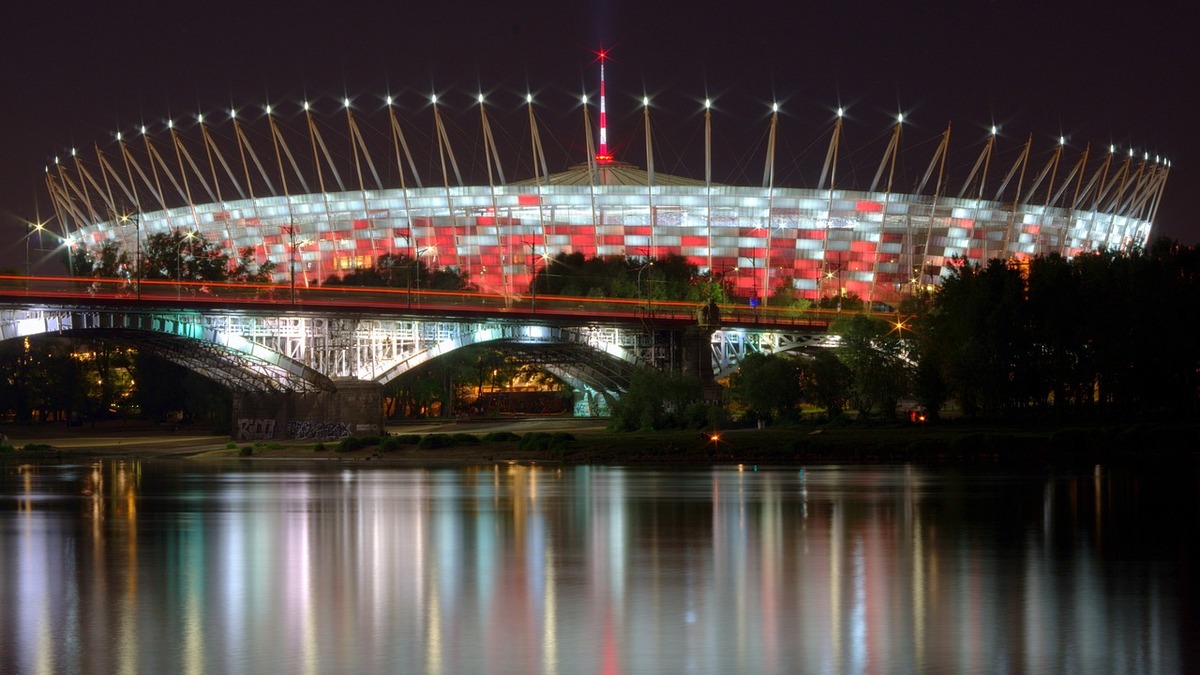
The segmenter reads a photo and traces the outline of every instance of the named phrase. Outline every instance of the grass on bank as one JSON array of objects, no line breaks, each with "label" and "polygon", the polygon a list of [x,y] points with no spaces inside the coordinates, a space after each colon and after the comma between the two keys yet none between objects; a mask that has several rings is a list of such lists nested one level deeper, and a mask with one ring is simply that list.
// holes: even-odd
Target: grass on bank
[{"label": "grass on bank", "polygon": [[[878,422],[822,423],[813,421],[776,425],[761,429],[746,428],[702,431],[607,432],[603,431],[510,433],[437,433],[350,437],[332,441],[289,441],[227,442],[222,449],[198,452],[199,457],[305,458],[475,462],[480,461],[547,461],[577,464],[884,463],[948,464],[982,462],[1076,462],[1195,458],[1200,439],[1200,422],[1087,425],[1035,421],[1020,425],[957,420],[931,425]],[[56,455],[61,451],[46,444],[32,443],[20,448],[0,444],[0,456],[25,457]]]},{"label": "grass on bank", "polygon": [[1078,425],[1031,424],[1023,426],[958,422],[924,426],[896,423],[815,424],[804,423],[748,429],[635,432],[588,431],[575,434],[534,432],[521,435],[505,432],[480,435],[461,433],[405,434],[379,437],[363,436],[313,444],[265,442],[242,446],[231,442],[222,456],[331,457],[363,459],[407,459],[423,461],[550,461],[576,464],[847,463],[913,463],[930,464],[1030,462],[1081,463],[1128,459],[1196,458],[1200,427],[1197,423],[1176,424]]}]

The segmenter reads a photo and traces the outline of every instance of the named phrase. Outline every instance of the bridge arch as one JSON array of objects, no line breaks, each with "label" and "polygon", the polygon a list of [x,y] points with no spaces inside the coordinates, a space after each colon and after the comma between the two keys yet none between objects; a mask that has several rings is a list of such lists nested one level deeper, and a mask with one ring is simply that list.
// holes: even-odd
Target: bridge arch
[{"label": "bridge arch", "polygon": [[147,350],[205,376],[234,391],[310,392],[315,391],[334,391],[336,387],[330,378],[305,364],[251,340],[233,330],[222,330],[195,313],[175,311],[164,312],[125,308],[98,309],[94,308],[25,308],[3,310],[0,314],[0,340],[40,336],[93,336]]},{"label": "bridge arch", "polygon": [[525,361],[539,365],[580,393],[589,408],[601,407],[606,396],[619,397],[628,387],[634,371],[644,362],[631,350],[585,329],[547,325],[505,323],[484,325],[451,335],[405,355],[372,379],[384,385],[411,370],[442,356],[471,345],[491,344],[518,355]]}]

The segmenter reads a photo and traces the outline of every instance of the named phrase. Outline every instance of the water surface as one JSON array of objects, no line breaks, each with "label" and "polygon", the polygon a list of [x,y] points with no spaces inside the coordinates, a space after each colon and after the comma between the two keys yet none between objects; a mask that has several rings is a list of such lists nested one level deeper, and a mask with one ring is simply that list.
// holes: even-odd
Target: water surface
[{"label": "water surface", "polygon": [[1195,470],[1157,474],[1096,468],[1086,473],[1007,475],[899,467],[667,470],[509,465],[432,469],[389,468],[365,463],[199,462],[148,460],[61,466],[6,464],[0,489],[0,662],[7,673],[972,673],[1171,673],[1188,671],[1196,621],[1195,534],[1200,508]]}]

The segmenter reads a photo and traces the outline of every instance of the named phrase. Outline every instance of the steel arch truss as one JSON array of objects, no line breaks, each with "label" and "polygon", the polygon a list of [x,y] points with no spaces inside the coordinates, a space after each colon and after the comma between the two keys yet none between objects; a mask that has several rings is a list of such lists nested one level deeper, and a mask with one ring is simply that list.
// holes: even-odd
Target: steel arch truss
[{"label": "steel arch truss", "polygon": [[825,333],[799,333],[732,328],[715,331],[712,336],[713,372],[716,379],[727,377],[737,370],[748,354],[753,353],[772,354],[801,349],[816,348],[832,348],[840,345],[840,335]]},{"label": "steel arch truss", "polygon": [[110,309],[90,308],[30,308],[0,312],[0,340],[38,335],[95,335],[120,343],[141,347],[176,362],[236,391],[331,391],[335,388],[330,378],[304,364],[254,342],[232,330],[229,322],[194,312],[143,311],[125,308]]},{"label": "steel arch truss", "polygon": [[[414,368],[464,346],[489,343],[542,366],[577,390],[594,397],[616,397],[627,390],[636,367],[674,368],[676,348],[667,332],[649,326],[533,324],[513,319],[459,320],[343,315],[310,315],[300,311],[271,315],[247,312],[144,310],[126,307],[32,307],[0,311],[0,340],[43,334],[90,334],[150,350],[238,391],[334,391],[338,378],[386,383]],[[721,378],[735,371],[749,352],[775,353],[804,348],[837,346],[837,335],[731,328],[714,331],[711,342],[714,377]]]},{"label": "steel arch truss", "polygon": [[360,358],[359,369],[353,376],[385,383],[416,367],[459,348],[474,344],[490,343],[507,350],[531,362],[541,364],[579,390],[616,394],[627,389],[634,368],[645,363],[647,338],[641,332],[608,326],[567,327],[548,325],[533,325],[510,322],[464,323],[409,321],[397,322],[387,341],[377,339],[390,333],[384,326],[359,326],[359,335],[365,339],[357,341],[355,352]]}]

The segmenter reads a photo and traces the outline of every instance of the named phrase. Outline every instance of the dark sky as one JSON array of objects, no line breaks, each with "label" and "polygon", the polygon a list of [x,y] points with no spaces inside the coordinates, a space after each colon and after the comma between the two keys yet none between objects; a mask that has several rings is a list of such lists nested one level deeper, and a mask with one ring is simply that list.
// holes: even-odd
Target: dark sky
[{"label": "dark sky", "polygon": [[780,102],[780,184],[812,188],[823,157],[833,108],[844,104],[848,115],[843,148],[846,172],[873,174],[897,110],[906,113],[903,171],[920,176],[934,149],[934,138],[952,121],[950,185],[956,192],[993,121],[1001,126],[1000,157],[1013,157],[1029,134],[1034,134],[1034,165],[1044,163],[1061,133],[1072,161],[1089,141],[1096,154],[1111,144],[1170,157],[1173,166],[1156,231],[1193,245],[1200,239],[1200,142],[1195,115],[1200,65],[1195,44],[1199,22],[1191,3],[955,2],[654,1],[406,2],[134,2],[11,2],[0,21],[0,266],[24,266],[24,221],[50,213],[41,171],[50,159],[74,146],[90,151],[95,142],[113,153],[116,129],[131,133],[142,123],[161,132],[166,119],[270,102],[294,117],[304,96],[335,121],[336,99],[347,93],[366,118],[390,89],[407,123],[429,136],[433,127],[426,96],[435,88],[468,157],[479,134],[475,94],[486,91],[511,179],[529,176],[516,165],[525,136],[523,95],[533,90],[553,171],[582,160],[579,92],[597,89],[593,49],[611,46],[608,104],[612,142],[632,163],[643,164],[640,97],[651,95],[658,170],[703,177],[702,123],[698,104],[706,94],[714,98],[714,179],[757,183],[762,177],[769,104]]}]

